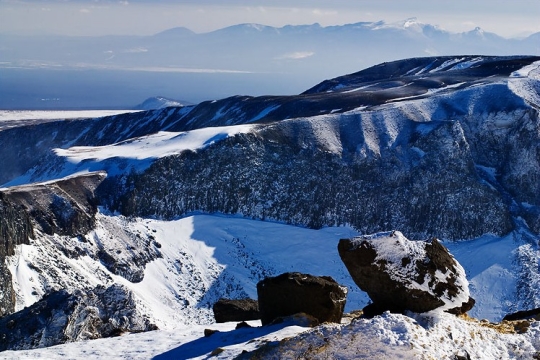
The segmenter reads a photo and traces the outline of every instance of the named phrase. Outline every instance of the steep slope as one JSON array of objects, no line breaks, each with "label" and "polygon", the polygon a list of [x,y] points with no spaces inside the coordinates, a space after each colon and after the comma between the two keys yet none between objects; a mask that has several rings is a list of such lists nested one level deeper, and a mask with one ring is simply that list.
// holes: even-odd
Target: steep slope
[{"label": "steep slope", "polygon": [[[524,217],[533,231],[539,230],[539,158],[535,155],[538,138],[538,68],[533,57],[485,57],[471,56],[415,59],[385,64],[321,84],[301,95],[285,97],[235,97],[190,107],[174,108],[108,118],[36,125],[30,129],[20,127],[0,132],[0,137],[6,141],[6,185],[63,177],[81,171],[107,170],[110,174],[98,191],[101,203],[128,215],[172,218],[194,211],[237,213],[256,218],[276,220],[311,227],[349,223],[366,233],[399,227],[407,236],[422,238],[435,234],[448,239],[474,238],[485,233],[505,234],[515,227],[512,218]],[[258,124],[241,130],[229,128],[201,134],[202,128],[248,124]],[[163,154],[145,155],[145,144],[161,143]],[[199,145],[179,145],[192,136],[206,139]],[[22,133],[37,146],[21,141]],[[161,129],[169,133],[156,134]]]},{"label": "steep slope", "polygon": [[[254,284],[265,276],[292,270],[331,276],[350,287],[348,311],[363,306],[368,299],[354,286],[337,258],[335,248],[338,238],[395,229],[419,241],[434,236],[447,240],[473,240],[449,245],[468,260],[463,265],[471,278],[472,294],[481,306],[473,314],[499,320],[506,312],[540,305],[538,259],[540,215],[540,117],[540,58],[472,56],[412,59],[390,63],[322,83],[297,96],[235,97],[178,108],[170,108],[102,118],[59,121],[36,120],[0,130],[2,175],[0,235],[6,251],[0,254],[6,275],[2,281],[2,314],[20,310],[63,288],[71,294],[120,283],[132,292],[137,314],[144,314],[160,327],[211,322],[210,305],[221,296],[237,297],[254,296]],[[264,220],[260,222],[225,217],[189,216],[201,212]],[[500,287],[494,298],[488,283]],[[468,246],[480,255],[474,258],[466,252]]]},{"label": "steep slope", "polygon": [[[450,239],[472,238],[487,233],[504,234],[514,227],[511,216],[519,214],[529,220],[531,228],[536,231],[539,222],[533,217],[539,200],[537,195],[539,160],[535,157],[539,126],[536,103],[516,93],[512,88],[527,89],[533,100],[538,84],[535,72],[529,77],[514,73],[535,59],[517,59],[447,58],[426,60],[419,66],[417,61],[404,62],[400,72],[406,76],[388,75],[389,79],[364,83],[362,78],[375,70],[369,70],[352,77],[367,87],[339,83],[339,91],[329,90],[302,95],[294,104],[301,108],[305,99],[313,99],[319,104],[310,108],[328,114],[281,121],[255,127],[251,133],[236,136],[194,153],[188,152],[158,160],[144,172],[107,180],[101,188],[107,205],[128,214],[169,218],[196,210],[238,213],[261,219],[271,219],[313,227],[348,223],[367,233],[397,227],[416,239],[435,234]],[[246,119],[251,107],[264,99],[238,99],[236,112],[210,107],[221,116],[212,118],[216,123]],[[322,108],[320,97],[337,107],[342,105],[331,100],[338,99],[357,110]],[[274,120],[285,104],[257,122]],[[209,126],[200,116],[195,118],[203,126]],[[510,206],[513,196],[517,206]],[[438,64],[429,74],[423,73]],[[200,112],[196,107],[190,114]],[[290,116],[286,111],[281,118]]]}]

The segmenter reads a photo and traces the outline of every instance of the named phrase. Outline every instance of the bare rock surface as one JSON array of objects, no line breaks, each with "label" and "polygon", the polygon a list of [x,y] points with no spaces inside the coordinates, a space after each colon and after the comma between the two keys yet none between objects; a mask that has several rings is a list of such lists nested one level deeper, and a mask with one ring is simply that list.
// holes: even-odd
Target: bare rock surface
[{"label": "bare rock surface", "polygon": [[433,239],[428,242],[422,241],[410,241],[397,231],[392,231],[349,239],[341,239],[338,245],[339,254],[356,284],[369,295],[373,302],[368,308],[368,313],[373,315],[388,310],[395,312],[411,311],[421,313],[439,308],[457,314],[467,312],[474,304],[474,300],[470,298],[468,284],[464,270],[448,251],[437,239]]},{"label": "bare rock surface", "polygon": [[275,277],[269,277],[261,281],[257,285],[257,291],[262,324],[265,325],[270,323],[277,318],[284,317],[300,313],[305,313],[314,317],[320,322],[335,322],[339,323],[343,314],[347,293],[346,287],[340,286],[332,277],[324,276],[321,277],[293,272],[291,273],[285,273]]},{"label": "bare rock surface", "polygon": [[221,323],[233,321],[244,321],[260,319],[260,315],[257,301],[252,299],[230,299],[220,298],[213,306],[214,317],[217,323]]},{"label": "bare rock surface", "polygon": [[534,308],[536,309],[518,311],[514,313],[508,314],[503,318],[503,322],[505,320],[509,321],[522,320],[540,320],[540,308]]},{"label": "bare rock surface", "polygon": [[146,317],[138,311],[135,300],[131,292],[121,285],[113,285],[107,288],[101,286],[89,291],[76,290],[72,293],[63,290],[52,293],[33,305],[16,313],[0,318],[0,351],[27,349],[46,347],[69,342],[117,336],[125,332],[141,332],[158,329]]}]

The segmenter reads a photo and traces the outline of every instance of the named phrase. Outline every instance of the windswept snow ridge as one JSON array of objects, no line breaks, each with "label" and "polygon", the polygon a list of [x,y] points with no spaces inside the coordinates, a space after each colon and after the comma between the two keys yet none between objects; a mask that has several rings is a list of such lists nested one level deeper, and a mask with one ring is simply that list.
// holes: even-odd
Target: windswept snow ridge
[{"label": "windswept snow ridge", "polygon": [[101,161],[113,158],[120,158],[140,160],[164,157],[176,154],[186,150],[190,150],[195,151],[211,145],[230,136],[241,133],[250,132],[254,127],[250,125],[238,125],[229,127],[216,127],[194,130],[187,132],[167,132],[163,131],[143,137],[128,140],[118,143],[110,145],[95,147],[74,147],[67,149],[54,149],[55,153],[73,163],[78,163],[86,160]]}]

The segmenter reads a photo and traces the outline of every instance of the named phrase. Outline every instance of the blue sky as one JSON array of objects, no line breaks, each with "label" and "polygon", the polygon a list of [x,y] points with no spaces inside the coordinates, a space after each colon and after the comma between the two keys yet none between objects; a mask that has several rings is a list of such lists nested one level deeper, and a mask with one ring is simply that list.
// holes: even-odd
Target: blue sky
[{"label": "blue sky", "polygon": [[172,27],[183,26],[200,33],[239,23],[258,23],[275,26],[290,24],[309,24],[317,22],[324,26],[367,21],[383,21],[391,22],[417,17],[419,21],[432,24],[453,32],[469,31],[477,27],[507,37],[522,36],[540,31],[540,0],[431,0],[331,0],[199,0],[195,1],[131,0],[46,0],[34,1],[0,0],[0,32],[27,34],[37,34],[50,33],[76,35],[98,35],[119,34],[150,35]]}]

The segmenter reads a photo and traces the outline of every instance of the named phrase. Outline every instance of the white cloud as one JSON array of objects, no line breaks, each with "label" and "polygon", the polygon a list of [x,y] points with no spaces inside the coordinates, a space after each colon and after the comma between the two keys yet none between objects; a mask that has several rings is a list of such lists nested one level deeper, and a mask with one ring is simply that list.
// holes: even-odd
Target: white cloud
[{"label": "white cloud", "polygon": [[311,12],[315,15],[318,16],[334,16],[338,15],[338,12],[334,10],[329,10],[315,9]]},{"label": "white cloud", "polygon": [[298,51],[300,52],[295,52],[284,54],[275,58],[277,60],[295,60],[307,58],[312,56],[316,53],[312,52],[304,51]]},{"label": "white cloud", "polygon": [[143,53],[148,52],[148,49],[141,47],[136,47],[138,48],[133,48],[125,50],[124,53]]}]

